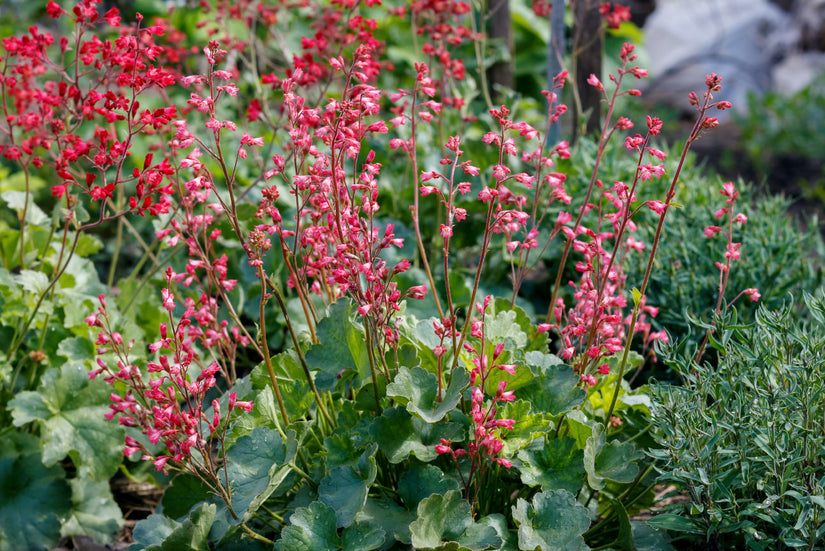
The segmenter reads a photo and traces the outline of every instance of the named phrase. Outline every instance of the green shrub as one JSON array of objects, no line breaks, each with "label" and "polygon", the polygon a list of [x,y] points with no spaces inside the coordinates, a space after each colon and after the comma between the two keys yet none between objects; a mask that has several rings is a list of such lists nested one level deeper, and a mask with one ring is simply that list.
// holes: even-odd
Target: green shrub
[{"label": "green shrub", "polygon": [[662,353],[666,363],[680,373],[683,386],[657,384],[652,387],[652,418],[661,448],[650,453],[660,461],[660,483],[675,485],[689,499],[649,522],[655,526],[684,534],[684,538],[709,543],[713,549],[822,549],[825,536],[825,348],[825,299],[821,292],[815,297],[805,293],[804,301],[812,321],[801,321],[790,303],[774,310],[760,307],[751,326],[736,325],[735,315],[729,316],[709,342],[718,354],[718,367],[693,362],[695,350],[686,340]]}]

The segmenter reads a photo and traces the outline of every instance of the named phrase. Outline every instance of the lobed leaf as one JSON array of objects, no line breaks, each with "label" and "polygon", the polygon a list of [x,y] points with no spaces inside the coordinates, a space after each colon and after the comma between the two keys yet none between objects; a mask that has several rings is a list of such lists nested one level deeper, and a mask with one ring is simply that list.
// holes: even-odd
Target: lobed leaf
[{"label": "lobed leaf", "polygon": [[470,504],[462,498],[458,490],[450,490],[445,495],[435,494],[421,501],[417,509],[417,520],[410,524],[411,540],[413,547],[422,551],[431,549],[480,550],[498,548],[501,544],[501,540],[492,526],[473,522]]},{"label": "lobed leaf", "polygon": [[227,471],[231,484],[233,510],[246,521],[252,515],[286,478],[291,471],[289,464],[295,456],[297,449],[294,430],[287,433],[288,439],[286,443],[277,431],[263,427],[256,427],[249,436],[241,437],[227,453]]},{"label": "lobed leaf", "polygon": [[550,492],[537,493],[529,503],[519,497],[516,506],[512,507],[514,520],[518,526],[519,550],[528,551],[539,549],[545,551],[576,551],[589,549],[585,544],[583,535],[590,525],[590,520],[587,510],[575,500],[574,496],[565,490],[558,490]]},{"label": "lobed leaf", "polygon": [[563,489],[575,494],[581,489],[585,481],[584,452],[578,448],[574,439],[567,437],[546,441],[539,438],[531,445],[519,452],[517,457],[521,462],[519,469],[522,482],[530,486],[541,485],[543,491],[559,490]]},{"label": "lobed leaf", "polygon": [[35,420],[41,424],[41,440],[43,447],[43,463],[49,467],[69,455],[78,469],[78,476],[83,477],[88,476],[97,481],[109,480],[122,461],[122,446],[124,429],[107,421],[103,416],[109,409],[109,388],[102,380],[90,380],[84,367],[76,362],[69,362],[57,369],[50,369],[42,377],[37,391],[23,391],[9,402],[14,424],[18,427]]},{"label": "lobed leaf", "polygon": [[588,393],[578,386],[579,378],[570,367],[560,363],[556,363],[557,358],[549,354],[530,353],[525,357],[529,365],[535,365],[537,375],[535,383],[521,390],[519,397],[530,402],[534,413],[547,413],[553,417],[564,414],[583,403]]},{"label": "lobed leaf", "polygon": [[0,551],[28,551],[54,547],[60,535],[61,518],[67,517],[71,511],[70,486],[65,482],[63,469],[58,466],[47,467],[41,464],[39,453],[15,456],[7,456],[0,458],[0,536]]},{"label": "lobed leaf", "polygon": [[370,487],[375,480],[377,473],[377,467],[375,457],[379,446],[374,443],[368,446],[359,459],[357,467],[350,465],[332,468],[329,473],[321,482],[318,489],[319,501],[330,507],[335,513],[337,526],[342,527],[350,526],[366,503],[367,495]]},{"label": "lobed leaf", "polygon": [[462,425],[454,422],[441,422],[434,424],[428,423],[419,418],[412,415],[400,406],[384,410],[381,417],[375,419],[371,431],[377,444],[390,462],[395,464],[405,460],[412,454],[422,461],[427,462],[433,461],[437,456],[435,446],[443,439],[459,442],[465,440],[466,436],[465,431]]},{"label": "lobed leaf", "polygon": [[454,369],[451,373],[451,380],[446,390],[442,389],[444,395],[438,401],[438,383],[435,375],[420,367],[407,368],[401,367],[392,383],[387,386],[387,396],[397,399],[401,403],[406,405],[406,409],[411,413],[416,415],[428,423],[435,423],[439,421],[456,407],[461,398],[461,393],[469,383],[469,376],[465,369],[459,368]]}]

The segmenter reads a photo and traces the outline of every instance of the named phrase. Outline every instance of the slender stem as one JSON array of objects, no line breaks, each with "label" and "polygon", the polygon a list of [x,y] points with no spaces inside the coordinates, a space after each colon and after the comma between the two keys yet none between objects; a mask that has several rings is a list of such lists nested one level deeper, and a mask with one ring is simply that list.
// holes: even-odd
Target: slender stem
[{"label": "slender stem", "polygon": [[378,382],[375,364],[374,352],[370,329],[365,319],[365,331],[366,345],[371,376],[373,387],[373,392],[378,415],[380,415],[382,411],[380,403],[380,398],[378,388]]},{"label": "slender stem", "polygon": [[241,526],[246,536],[254,540],[262,542],[269,546],[274,545],[274,541],[267,538],[259,534],[250,528],[244,523],[241,523]]},{"label": "slender stem", "polygon": [[653,264],[660,240],[663,226],[668,211],[676,192],[676,187],[690,147],[700,134],[703,128],[704,114],[708,108],[711,95],[709,90],[701,107],[695,124],[683,148],[681,156],[667,193],[664,207],[658,222],[641,287],[639,291],[640,301],[634,305],[631,322],[628,328],[627,339],[620,364],[619,374],[616,383],[607,417],[608,421],[614,410],[619,394],[622,380],[625,371],[630,350],[635,332],[635,328],[641,304],[641,300],[645,295]]},{"label": "slender stem", "polygon": [[[430,285],[430,290],[439,315],[439,319],[444,320],[444,313],[436,289],[432,272],[428,260],[426,249],[424,245],[420,225],[419,213],[420,209],[420,194],[418,186],[418,172],[416,142],[416,115],[415,111],[417,96],[417,90],[414,90],[412,97],[412,103],[410,119],[411,124],[410,154],[413,167],[413,205],[411,212],[414,232],[418,246],[420,259],[422,263]],[[445,280],[448,276],[445,272]]]},{"label": "slender stem", "polygon": [[19,217],[20,227],[19,243],[20,247],[19,257],[20,267],[21,270],[25,269],[24,257],[25,249],[25,238],[26,220],[30,198],[30,185],[28,163],[25,163],[23,167],[25,186],[25,191],[23,208]]},{"label": "slender stem", "polygon": [[258,270],[259,279],[261,280],[262,288],[259,306],[260,342],[264,360],[280,410],[286,426],[289,426],[290,422],[281,393],[280,388],[273,369],[268,343],[265,320],[266,320],[265,311],[265,305],[267,301],[266,279],[262,267],[259,265]]},{"label": "slender stem", "polygon": [[290,320],[287,308],[279,288],[270,281],[269,284],[285,318],[286,326],[291,337],[295,351],[303,370],[308,384],[315,398],[316,406],[331,427],[335,426],[318,391],[302,350],[298,339]]},{"label": "slender stem", "polygon": [[17,341],[13,340],[6,354],[6,360],[10,361],[22,343],[26,333],[34,320],[43,302],[46,297],[56,285],[59,279],[68,267],[78,244],[81,231],[76,231],[75,236],[70,249],[67,260],[45,290],[40,294],[29,316],[23,324],[17,336]]},{"label": "slender stem", "polygon": [[[613,132],[610,125],[616,100],[618,98],[623,76],[620,72],[614,91],[608,103],[608,108],[600,138],[593,169],[583,204],[579,211],[573,227],[574,233],[580,225],[586,211],[596,183],[601,162],[608,142]],[[572,237],[566,241],[557,273],[545,322],[550,323],[552,319],[554,309],[567,259],[574,240]]]},{"label": "slender stem", "polygon": [[313,344],[318,344],[318,340],[314,325],[316,320],[314,315],[310,315],[310,311],[308,308],[309,298],[304,295],[305,288],[298,276],[289,257],[290,252],[282,238],[279,239],[286,266],[294,283],[294,287],[298,295],[310,333]]},{"label": "slender stem", "polygon": [[[484,61],[484,51],[486,48],[486,33],[480,32],[477,26],[476,19],[471,13],[470,17],[472,26],[473,37],[480,37],[473,40],[474,50],[479,71],[480,85],[484,99],[488,109],[494,108],[488,88],[485,64]],[[479,19],[481,19],[481,15],[479,11]]]}]

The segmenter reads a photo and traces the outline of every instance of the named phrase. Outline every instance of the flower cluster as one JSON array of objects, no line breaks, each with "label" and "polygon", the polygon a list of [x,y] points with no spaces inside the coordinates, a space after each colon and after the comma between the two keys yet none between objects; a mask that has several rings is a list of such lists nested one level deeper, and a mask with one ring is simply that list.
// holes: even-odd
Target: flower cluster
[{"label": "flower cluster", "polygon": [[[597,375],[609,374],[609,364],[604,360],[624,348],[632,318],[623,313],[628,305],[625,295],[626,277],[622,268],[627,255],[643,251],[646,244],[634,237],[637,227],[632,218],[636,211],[633,206],[637,201],[637,188],[639,183],[666,175],[663,162],[666,154],[650,145],[650,139],[661,131],[662,123],[658,118],[647,116],[645,135],[637,134],[625,138],[626,149],[638,155],[636,171],[632,183],[617,181],[608,188],[594,173],[585,203],[574,222],[572,215],[562,212],[559,218],[562,233],[568,240],[568,248],[582,256],[574,265],[580,279],[568,283],[573,290],[572,305],[566,305],[564,299],[555,293],[547,321],[539,330],[556,329],[562,341],[560,356],[570,361],[584,384],[594,386],[597,382]],[[626,75],[639,79],[647,77],[648,71],[632,63],[637,59],[633,45],[625,44],[620,51],[622,65],[615,74],[608,75],[614,86],[611,94],[594,74],[588,80],[603,96],[610,107],[621,95],[639,95],[639,90],[621,88]],[[634,331],[645,335],[644,346],[649,348],[655,340],[667,340],[664,332],[652,331],[646,316],[656,317],[659,309],[647,305],[643,296],[638,319],[633,320]],[[620,116],[601,139],[600,152],[614,132],[633,129],[633,122]],[[660,201],[645,201],[644,205],[661,215],[665,204]],[[585,216],[590,213],[597,215],[592,227],[585,226]],[[592,191],[600,190],[599,200],[591,202]]]},{"label": "flower cluster", "polygon": [[617,2],[612,3],[603,1],[599,7],[599,13],[609,29],[618,29],[622,22],[629,21],[631,16],[630,7],[622,5]]},{"label": "flower cluster", "polygon": [[[25,172],[50,165],[58,177],[51,189],[52,195],[65,200],[69,219],[81,196],[100,203],[100,218],[112,218],[128,212],[158,214],[168,212],[173,191],[170,180],[173,170],[165,157],[156,161],[152,154],[146,155],[142,166],[127,172],[124,165],[136,135],[169,132],[178,113],[175,107],[141,108],[138,97],[153,89],[164,89],[175,82],[175,74],[161,64],[167,50],[155,43],[154,37],[164,32],[157,26],[122,27],[116,7],[101,16],[98,11],[99,0],[83,0],[68,13],[53,1],[47,4],[47,13],[51,18],[71,17],[75,27],[72,39],[60,38],[56,54],[51,46],[55,41],[51,34],[32,26],[27,36],[3,38],[2,45],[5,55],[0,57],[0,90],[6,99],[0,108],[0,130],[6,139],[0,146],[0,152],[7,160],[17,162]],[[103,21],[119,33],[114,39],[101,40],[98,36]],[[117,197],[117,212],[107,213],[104,205]]]},{"label": "flower cluster", "polygon": [[[472,322],[472,337],[477,341],[473,343],[467,342],[462,346],[471,356],[472,367],[470,371],[472,436],[466,448],[454,448],[452,442],[442,439],[435,449],[438,454],[451,456],[455,462],[468,496],[472,487],[477,487],[481,479],[492,464],[496,463],[507,468],[511,467],[511,462],[507,459],[499,456],[503,448],[502,430],[512,430],[516,420],[497,418],[499,403],[515,400],[513,391],[506,391],[507,383],[505,379],[498,382],[494,395],[488,397],[485,393],[488,379],[493,370],[501,370],[511,375],[516,375],[517,365],[500,363],[505,346],[501,343],[493,345],[486,340],[485,319],[492,297],[486,296],[482,303],[475,303],[475,309],[481,319]],[[457,460],[466,457],[469,461],[469,476],[465,478]]]},{"label": "flower cluster", "polygon": [[347,294],[356,301],[358,311],[368,323],[375,345],[393,346],[399,341],[393,318],[405,298],[424,298],[425,286],[414,286],[403,291],[393,279],[410,268],[410,263],[404,259],[391,266],[383,257],[384,250],[403,246],[403,240],[395,236],[393,224],[379,224],[375,217],[378,210],[378,178],[381,168],[372,150],[362,157],[362,144],[370,136],[389,132],[384,120],[369,120],[380,111],[380,91],[369,84],[376,52],[366,44],[356,50],[352,63],[346,65],[342,57],[332,58],[328,64],[341,74],[347,84],[340,99],[331,99],[324,108],[309,108],[305,97],[300,94],[301,70],[282,81],[290,139],[287,149],[292,157],[294,171],[287,170],[282,156],[272,157],[275,167],[264,175],[268,179],[279,177],[288,188],[297,212],[293,220],[284,220],[277,205],[280,194],[276,186],[265,188],[257,215],[267,222],[258,227],[261,247],[250,257],[257,261],[263,251],[271,246],[267,234],[276,234],[289,272],[288,285],[296,290],[308,313],[311,309],[308,296],[313,293],[329,303]]},{"label": "flower cluster", "polygon": [[[129,427],[138,427],[152,445],[161,444],[166,450],[159,452],[131,436],[127,436],[124,456],[140,452],[142,459],[152,461],[157,469],[166,472],[170,462],[176,469],[188,471],[202,477],[220,496],[228,492],[218,476],[219,468],[212,454],[214,444],[222,446],[229,416],[236,410],[251,411],[252,402],[238,400],[234,392],[229,394],[226,411],[222,412],[219,400],[212,400],[210,415],[206,398],[206,393],[216,385],[216,375],[222,369],[216,361],[205,365],[192,340],[200,331],[193,328],[193,321],[205,314],[190,306],[177,323],[171,314],[175,304],[167,287],[162,293],[163,301],[169,315],[169,322],[160,325],[160,340],[150,345],[150,352],[161,352],[156,361],[151,361],[145,366],[146,374],[129,360],[134,342],[125,343],[120,333],[115,330],[103,295],[99,296],[100,305],[97,311],[86,319],[87,324],[99,331],[97,339],[97,368],[89,372],[90,379],[103,374],[106,382],[123,384],[127,389],[125,395],[112,393],[109,413],[105,416],[110,420],[117,416],[120,424]],[[174,274],[167,274],[169,283],[175,279]]]},{"label": "flower cluster", "polygon": [[[723,183],[719,193],[726,197],[725,206],[714,212],[715,219],[725,218],[727,222],[724,230],[721,226],[711,225],[705,228],[704,233],[706,237],[711,238],[718,234],[722,234],[727,240],[724,260],[714,262],[720,272],[719,295],[719,308],[728,280],[732,263],[740,258],[741,243],[733,240],[733,224],[746,224],[748,219],[743,212],[734,213],[734,205],[739,193],[732,182]],[[736,298],[744,294],[748,296],[752,302],[758,301],[761,296],[757,289],[749,288],[742,291]]]},{"label": "flower cluster", "polygon": [[455,52],[464,44],[478,39],[482,35],[471,27],[475,22],[471,4],[464,0],[416,0],[407,5],[389,9],[389,13],[401,17],[406,17],[411,12],[418,35],[424,37],[421,47],[421,52],[427,59],[427,64],[438,74],[433,81],[434,90],[438,91],[442,103],[448,107],[461,108],[464,104],[463,97],[451,95],[451,84],[457,81],[464,80],[467,75],[464,62]]}]

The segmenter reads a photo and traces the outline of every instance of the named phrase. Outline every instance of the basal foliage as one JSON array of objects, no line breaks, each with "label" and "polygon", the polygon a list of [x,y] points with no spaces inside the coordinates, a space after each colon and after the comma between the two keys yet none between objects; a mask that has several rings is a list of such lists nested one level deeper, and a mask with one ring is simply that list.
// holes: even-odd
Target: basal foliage
[{"label": "basal foliage", "polygon": [[[165,490],[159,509],[133,529],[134,549],[277,549],[306,551],[396,549],[670,549],[667,533],[630,517],[653,504],[656,477],[649,450],[668,444],[651,429],[649,388],[631,386],[626,377],[652,360],[653,344],[670,338],[654,320],[678,318],[657,272],[657,249],[676,255],[668,228],[684,192],[689,145],[719,124],[712,113],[732,106],[717,99],[723,80],[714,73],[686,100],[696,111],[696,121],[674,162],[653,143],[663,121],[651,116],[636,123],[616,112],[618,100],[639,96],[632,83],[647,76],[631,43],[617,49],[619,66],[611,75],[587,79],[605,100],[604,129],[594,144],[551,143],[548,134],[566,112],[567,72],[559,73],[538,97],[515,102],[519,110],[491,103],[483,71],[485,8],[462,1],[201,2],[198,9],[126,21],[115,8],[103,13],[96,0],[84,0],[70,9],[50,1],[44,9],[50,25],[3,39],[0,54],[0,150],[6,171],[0,179],[0,336],[9,344],[0,362],[0,550],[50,548],[62,537],[84,534],[109,542],[123,522],[106,483],[119,470],[133,476],[149,467]],[[738,284],[730,261],[754,245],[730,229],[744,221],[739,204],[712,255],[728,257],[700,274],[719,281],[704,334],[713,349],[724,336],[725,290]],[[625,9],[605,2],[600,12],[611,29],[628,17]],[[794,232],[774,258],[789,261]],[[728,182],[720,186],[732,210],[736,189]],[[730,291],[759,298],[753,284]],[[548,4],[534,1],[534,14],[546,15]]]}]

